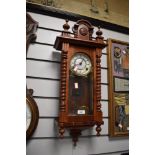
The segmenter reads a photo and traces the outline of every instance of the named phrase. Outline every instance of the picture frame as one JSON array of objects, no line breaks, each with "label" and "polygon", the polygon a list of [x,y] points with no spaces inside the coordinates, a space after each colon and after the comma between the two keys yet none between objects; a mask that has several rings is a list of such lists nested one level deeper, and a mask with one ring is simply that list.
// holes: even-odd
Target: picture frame
[{"label": "picture frame", "polygon": [[128,136],[129,134],[129,43],[127,42],[109,38],[108,41],[107,54],[108,52],[108,79],[109,87],[108,91],[109,97],[109,136],[111,137]]}]

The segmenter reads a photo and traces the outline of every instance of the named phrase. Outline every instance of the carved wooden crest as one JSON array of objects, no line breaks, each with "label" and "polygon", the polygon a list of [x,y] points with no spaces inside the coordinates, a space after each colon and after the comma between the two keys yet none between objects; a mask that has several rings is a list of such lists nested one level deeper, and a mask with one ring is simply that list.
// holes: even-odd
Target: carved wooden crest
[{"label": "carved wooden crest", "polygon": [[26,15],[26,52],[27,52],[30,42],[34,41],[36,38],[37,37],[35,33],[36,33],[38,25],[38,22],[37,22],[33,19],[32,18],[27,12]]}]

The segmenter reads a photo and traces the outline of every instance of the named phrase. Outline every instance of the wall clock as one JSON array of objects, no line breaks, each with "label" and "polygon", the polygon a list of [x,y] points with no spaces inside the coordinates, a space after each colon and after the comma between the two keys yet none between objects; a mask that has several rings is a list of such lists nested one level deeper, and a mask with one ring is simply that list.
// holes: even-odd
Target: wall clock
[{"label": "wall clock", "polygon": [[34,99],[33,98],[32,93],[33,95],[33,90],[31,89],[27,89],[26,102],[26,137],[27,139],[30,138],[30,137],[33,133],[35,130],[37,126],[39,117],[39,113],[37,105]]},{"label": "wall clock", "polygon": [[63,137],[64,131],[65,133],[65,128],[69,129],[71,135],[75,146],[78,140],[78,136],[81,135],[81,131],[88,128],[93,127],[95,124],[96,126],[97,135],[100,135],[101,129],[101,125],[103,124],[101,106],[100,99],[101,101],[101,69],[100,60],[102,53],[102,49],[107,46],[101,33],[100,27],[96,33],[96,38],[92,38],[93,31],[93,27],[88,21],[84,20],[79,20],[73,27],[73,36],[68,30],[70,27],[67,20],[63,26],[64,30],[61,36],[57,36],[54,46],[56,49],[62,51],[61,58],[61,73],[60,96],[60,109],[58,121],[60,137]]}]

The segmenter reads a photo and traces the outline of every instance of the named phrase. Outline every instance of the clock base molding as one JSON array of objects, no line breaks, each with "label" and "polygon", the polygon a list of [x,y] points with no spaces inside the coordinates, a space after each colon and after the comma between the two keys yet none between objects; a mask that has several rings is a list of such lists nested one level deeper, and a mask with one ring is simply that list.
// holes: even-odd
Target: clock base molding
[{"label": "clock base molding", "polygon": [[70,130],[70,135],[71,135],[74,146],[76,146],[77,140],[78,142],[78,138],[81,134],[82,136],[82,131],[89,128],[94,126],[95,124],[96,126],[96,133],[97,131],[96,135],[99,136],[100,136],[101,129],[101,125],[105,124],[104,123],[103,121],[98,123],[94,122],[80,122],[76,123],[78,122],[74,123],[76,122],[68,123],[59,123],[59,133],[61,138],[65,137],[63,136],[65,132],[65,128],[69,130]]}]

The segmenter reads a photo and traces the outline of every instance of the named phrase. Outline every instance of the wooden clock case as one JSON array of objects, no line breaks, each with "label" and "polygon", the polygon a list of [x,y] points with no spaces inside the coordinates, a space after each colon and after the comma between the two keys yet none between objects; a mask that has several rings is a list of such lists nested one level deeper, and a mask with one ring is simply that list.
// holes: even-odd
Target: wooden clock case
[{"label": "wooden clock case", "polygon": [[[54,46],[56,49],[62,51],[61,56],[61,73],[60,96],[60,108],[58,121],[60,137],[63,137],[64,132],[67,127],[70,131],[70,135],[72,136],[74,144],[75,145],[78,140],[78,136],[81,135],[81,130],[89,128],[94,126],[94,125],[98,126],[96,128],[97,134],[99,137],[101,130],[101,125],[103,124],[103,120],[102,119],[103,115],[101,109],[101,102],[100,104],[101,96],[101,64],[100,66],[101,61],[102,49],[107,46],[107,45],[102,36],[102,31],[100,31],[100,27],[96,33],[96,38],[92,38],[93,31],[93,27],[88,21],[84,20],[80,20],[73,26],[72,31],[73,29],[73,34],[67,30],[71,27],[68,24],[68,20],[66,20],[66,22],[63,26],[64,30],[61,36],[57,36]],[[92,88],[93,90],[91,95],[92,99],[92,105],[93,109],[91,114],[87,114],[87,113],[83,115],[75,114],[74,115],[69,113],[69,101],[72,100],[69,93],[70,91],[70,62],[72,57],[78,52],[82,53],[86,55],[90,58],[92,65],[92,74],[91,72],[92,80]],[[86,100],[84,94],[81,98],[81,100]],[[85,92],[86,95],[88,93],[86,92]],[[87,89],[83,90],[87,91]]]}]

